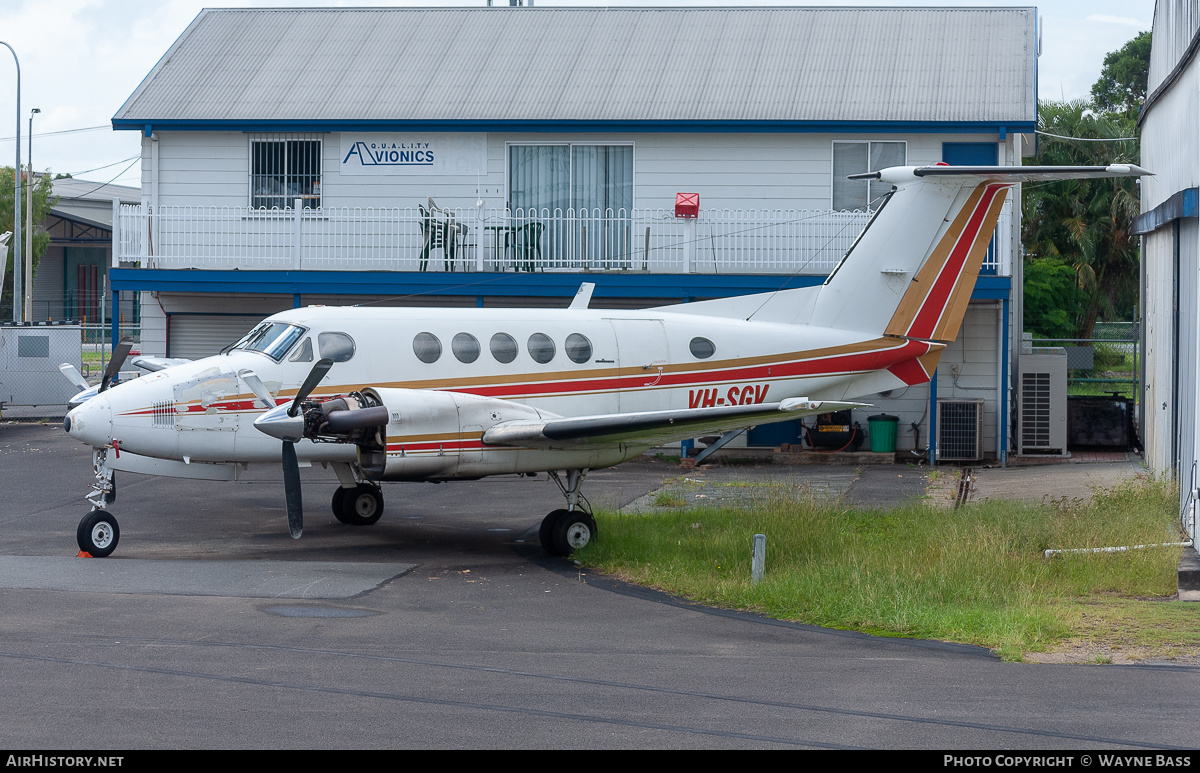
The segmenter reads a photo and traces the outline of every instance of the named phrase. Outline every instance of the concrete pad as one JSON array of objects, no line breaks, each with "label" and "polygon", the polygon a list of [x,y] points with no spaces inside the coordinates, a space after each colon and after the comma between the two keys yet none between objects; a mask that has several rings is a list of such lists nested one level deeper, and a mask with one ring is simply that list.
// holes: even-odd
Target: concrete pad
[{"label": "concrete pad", "polygon": [[242,561],[103,559],[43,556],[0,556],[0,588],[157,595],[213,596],[255,598],[347,599],[368,591],[411,570],[416,564],[257,560]]},{"label": "concrete pad", "polygon": [[1038,503],[1079,499],[1088,502],[1096,490],[1116,487],[1147,473],[1135,455],[1123,461],[1076,463],[1071,462],[1022,466],[1010,466],[1006,469],[991,467],[972,467],[973,477],[970,501],[985,501],[991,499],[1017,500]]}]

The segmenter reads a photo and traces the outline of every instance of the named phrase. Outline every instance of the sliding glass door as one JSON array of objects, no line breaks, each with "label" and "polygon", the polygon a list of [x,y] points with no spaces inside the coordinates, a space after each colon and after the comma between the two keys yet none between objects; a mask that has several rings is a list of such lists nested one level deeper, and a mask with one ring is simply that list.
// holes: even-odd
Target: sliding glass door
[{"label": "sliding glass door", "polygon": [[528,249],[530,239],[537,237],[541,264],[571,267],[612,265],[628,254],[628,221],[633,205],[633,145],[614,145],[557,144],[553,145],[509,145],[509,206],[513,217],[522,230],[517,236]]}]

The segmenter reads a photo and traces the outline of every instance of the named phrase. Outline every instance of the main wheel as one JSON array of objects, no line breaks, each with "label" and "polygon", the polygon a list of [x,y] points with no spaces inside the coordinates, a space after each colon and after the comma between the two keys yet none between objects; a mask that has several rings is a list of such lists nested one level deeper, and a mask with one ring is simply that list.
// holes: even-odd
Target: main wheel
[{"label": "main wheel", "polygon": [[549,541],[543,541],[543,546],[551,555],[567,556],[576,550],[582,549],[594,539],[597,533],[597,526],[591,515],[579,510],[573,511],[559,510],[551,514],[553,521],[549,530]]},{"label": "main wheel", "polygon": [[333,493],[331,506],[333,514],[339,522],[346,523],[343,512],[344,501],[347,490],[339,486]]},{"label": "main wheel", "polygon": [[362,526],[373,524],[378,521],[382,514],[384,504],[382,495],[379,489],[368,484],[359,484],[355,489],[339,489],[345,492],[342,497],[339,520],[349,525]]},{"label": "main wheel", "polygon": [[80,522],[77,529],[77,542],[80,550],[89,554],[94,557],[106,557],[114,551],[119,541],[120,531],[117,521],[113,515],[103,510],[94,510],[84,517]]},{"label": "main wheel", "polygon": [[564,509],[561,509],[550,512],[543,520],[539,528],[539,541],[545,551],[552,555],[559,555],[555,551],[552,534],[556,522],[559,517],[570,515],[570,511]]}]

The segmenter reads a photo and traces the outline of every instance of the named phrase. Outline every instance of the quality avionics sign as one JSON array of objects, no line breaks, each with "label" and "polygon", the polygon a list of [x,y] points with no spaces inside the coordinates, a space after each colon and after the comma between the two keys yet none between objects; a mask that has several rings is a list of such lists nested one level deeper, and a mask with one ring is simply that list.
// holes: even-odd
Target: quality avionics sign
[{"label": "quality avionics sign", "polygon": [[461,133],[399,134],[358,134],[344,133],[341,139],[341,175],[476,175],[486,172],[486,135]]}]

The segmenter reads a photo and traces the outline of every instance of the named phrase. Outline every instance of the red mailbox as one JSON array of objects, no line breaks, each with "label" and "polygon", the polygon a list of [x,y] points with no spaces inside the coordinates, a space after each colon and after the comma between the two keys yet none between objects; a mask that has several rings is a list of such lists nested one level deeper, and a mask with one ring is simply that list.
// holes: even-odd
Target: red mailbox
[{"label": "red mailbox", "polygon": [[698,218],[699,208],[699,193],[677,193],[675,205],[675,216],[678,218]]}]

